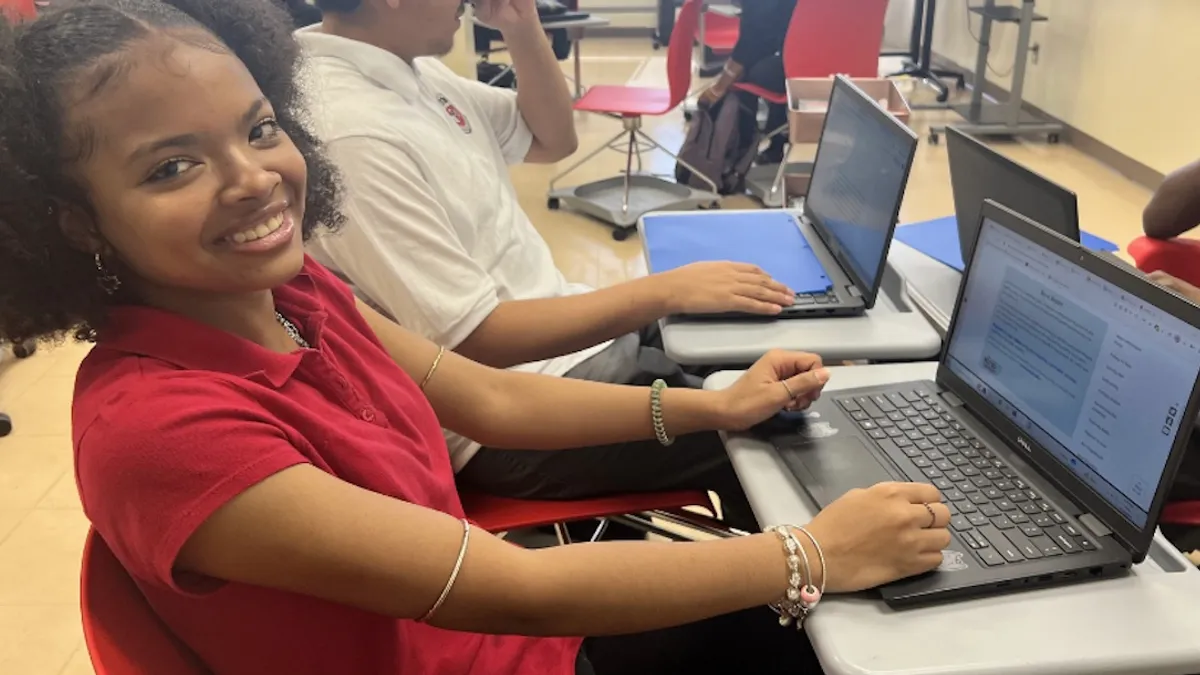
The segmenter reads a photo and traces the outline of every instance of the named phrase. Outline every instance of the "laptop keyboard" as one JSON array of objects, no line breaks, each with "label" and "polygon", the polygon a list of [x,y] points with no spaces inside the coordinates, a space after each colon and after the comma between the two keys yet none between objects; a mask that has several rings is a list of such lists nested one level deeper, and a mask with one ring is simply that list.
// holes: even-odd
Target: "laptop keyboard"
[{"label": "laptop keyboard", "polygon": [[1096,547],[1081,531],[1006,465],[993,450],[976,437],[928,391],[914,390],[835,399],[840,406],[876,444],[913,482],[931,483],[940,489],[951,514],[950,527],[986,566],[995,566],[1092,551]]},{"label": "laptop keyboard", "polygon": [[795,294],[794,306],[807,306],[827,304],[834,304],[838,302],[838,298],[835,292],[831,289],[822,292],[814,293],[799,293]]}]

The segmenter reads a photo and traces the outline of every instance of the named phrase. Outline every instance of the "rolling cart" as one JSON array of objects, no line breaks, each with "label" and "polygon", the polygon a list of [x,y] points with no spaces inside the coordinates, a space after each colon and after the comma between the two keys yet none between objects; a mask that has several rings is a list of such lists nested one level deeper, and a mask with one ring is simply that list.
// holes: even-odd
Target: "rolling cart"
[{"label": "rolling cart", "polygon": [[[983,5],[970,7],[969,11],[982,17],[972,95],[969,104],[951,106],[965,119],[965,123],[954,125],[956,129],[973,136],[1013,136],[1044,133],[1049,143],[1058,143],[1064,127],[1060,123],[1040,117],[1023,109],[1023,91],[1033,23],[1046,21],[1047,17],[1034,13],[1035,0],[1022,0],[1020,7],[996,5],[995,0],[985,0]],[[983,101],[992,31],[995,23],[1017,24],[1019,28],[1012,81],[1008,99],[1002,103],[991,103]],[[929,130],[929,142],[936,144],[945,128],[934,126]]]}]

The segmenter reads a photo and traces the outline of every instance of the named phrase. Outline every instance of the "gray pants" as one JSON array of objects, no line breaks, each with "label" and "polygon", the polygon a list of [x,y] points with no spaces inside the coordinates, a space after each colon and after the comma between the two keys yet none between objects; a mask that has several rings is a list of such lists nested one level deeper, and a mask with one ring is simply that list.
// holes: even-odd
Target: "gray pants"
[{"label": "gray pants", "polygon": [[[716,492],[721,500],[724,521],[730,526],[753,532],[759,528],[717,433],[709,432],[681,436],[667,449],[653,439],[552,452],[482,448],[456,476],[459,484],[493,495],[526,499],[565,500],[593,498],[612,494],[682,490],[704,490]],[[656,324],[637,333],[623,336],[606,349],[567,372],[567,378],[643,386],[661,378],[673,387],[700,387],[704,373],[686,370],[665,356]]]}]

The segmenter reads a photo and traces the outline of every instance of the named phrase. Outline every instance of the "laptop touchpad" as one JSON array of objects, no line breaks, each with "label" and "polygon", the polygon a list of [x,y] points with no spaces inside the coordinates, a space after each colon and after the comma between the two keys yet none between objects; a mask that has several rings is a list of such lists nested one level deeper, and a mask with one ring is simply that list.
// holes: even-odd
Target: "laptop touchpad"
[{"label": "laptop touchpad", "polygon": [[868,487],[878,483],[897,480],[885,468],[860,438],[853,436],[841,436],[832,438],[783,444],[778,446],[782,458],[796,474],[802,485],[817,504],[823,508],[851,489]]}]

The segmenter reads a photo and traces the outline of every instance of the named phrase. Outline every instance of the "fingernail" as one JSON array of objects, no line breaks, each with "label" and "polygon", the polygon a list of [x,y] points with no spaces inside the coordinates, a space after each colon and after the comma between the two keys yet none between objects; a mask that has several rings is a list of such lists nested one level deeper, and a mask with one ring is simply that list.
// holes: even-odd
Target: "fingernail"
[{"label": "fingernail", "polygon": [[814,374],[819,383],[825,384],[829,379],[829,373],[827,369],[823,368],[819,368]]}]

